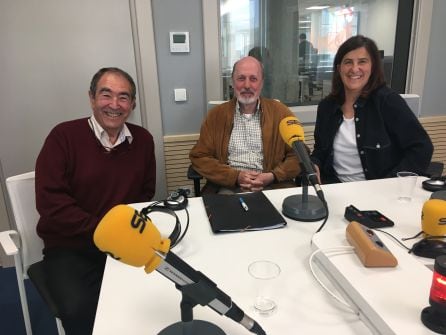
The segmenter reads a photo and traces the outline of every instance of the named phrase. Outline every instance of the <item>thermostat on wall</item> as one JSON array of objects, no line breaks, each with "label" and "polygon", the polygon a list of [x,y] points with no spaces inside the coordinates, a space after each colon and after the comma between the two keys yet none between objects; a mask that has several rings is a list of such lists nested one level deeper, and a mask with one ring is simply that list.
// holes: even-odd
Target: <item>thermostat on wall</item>
[{"label": "thermostat on wall", "polygon": [[170,51],[173,53],[189,52],[190,51],[189,46],[189,32],[170,32]]}]

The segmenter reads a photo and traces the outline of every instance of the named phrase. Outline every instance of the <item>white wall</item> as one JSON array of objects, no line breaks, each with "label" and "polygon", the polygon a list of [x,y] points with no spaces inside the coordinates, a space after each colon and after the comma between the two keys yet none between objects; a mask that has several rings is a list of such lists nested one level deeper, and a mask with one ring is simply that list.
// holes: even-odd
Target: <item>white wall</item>
[{"label": "white wall", "polygon": [[359,18],[361,30],[360,33],[364,34],[377,42],[379,49],[384,50],[385,55],[389,56],[393,55],[396,29],[396,25],[395,18],[397,17],[398,5],[398,1],[376,0],[376,2],[371,5],[363,5],[367,6],[368,14],[368,18],[366,23],[360,16]]},{"label": "white wall", "polygon": [[[105,66],[116,66],[125,69],[134,77],[135,65],[128,2],[120,0],[82,0],[70,1],[48,0],[16,0],[0,2],[0,74],[0,131],[2,138],[0,142],[0,155],[6,176],[33,170],[36,157],[45,138],[51,128],[59,122],[91,115],[88,97],[88,89],[91,78],[98,69]],[[131,121],[141,124],[139,110],[135,110]]]},{"label": "white wall", "polygon": [[[204,79],[203,28],[202,21],[201,0],[187,0],[187,7],[184,0],[153,0],[152,4],[156,49],[160,98],[162,112],[163,128],[164,135],[190,134],[196,132],[202,121],[206,106]],[[170,53],[169,34],[173,31],[189,31],[190,51],[186,53]],[[174,102],[174,91],[178,88],[184,88],[187,92],[187,102]]]}]

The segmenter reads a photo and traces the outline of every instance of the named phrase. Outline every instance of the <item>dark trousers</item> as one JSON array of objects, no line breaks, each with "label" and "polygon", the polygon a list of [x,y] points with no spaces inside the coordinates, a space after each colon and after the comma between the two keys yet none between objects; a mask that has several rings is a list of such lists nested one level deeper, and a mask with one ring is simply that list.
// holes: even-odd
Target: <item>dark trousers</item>
[{"label": "dark trousers", "polygon": [[59,249],[45,250],[44,263],[49,289],[54,300],[60,312],[60,316],[66,335],[88,335],[92,333],[102,280],[105,265],[106,255],[93,247],[87,250]]}]

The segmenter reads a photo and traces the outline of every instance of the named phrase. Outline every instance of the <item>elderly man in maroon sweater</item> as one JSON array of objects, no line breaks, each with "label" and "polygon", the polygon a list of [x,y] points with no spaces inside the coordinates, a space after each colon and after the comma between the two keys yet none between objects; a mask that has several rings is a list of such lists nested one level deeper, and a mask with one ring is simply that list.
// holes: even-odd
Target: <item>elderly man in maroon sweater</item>
[{"label": "elderly man in maroon sweater", "polygon": [[153,136],[142,127],[125,122],[135,107],[136,88],[133,79],[125,72],[117,68],[105,68],[98,71],[92,79],[89,94],[93,113],[92,117],[65,122],[58,125],[50,132],[37,159],[36,166],[36,201],[40,219],[37,226],[37,232],[44,242],[44,261],[49,287],[61,314],[61,319],[67,335],[88,335],[92,332],[106,256],[97,249],[93,242],[93,233],[101,218],[114,206],[118,204],[149,201],[155,193],[156,172]]}]

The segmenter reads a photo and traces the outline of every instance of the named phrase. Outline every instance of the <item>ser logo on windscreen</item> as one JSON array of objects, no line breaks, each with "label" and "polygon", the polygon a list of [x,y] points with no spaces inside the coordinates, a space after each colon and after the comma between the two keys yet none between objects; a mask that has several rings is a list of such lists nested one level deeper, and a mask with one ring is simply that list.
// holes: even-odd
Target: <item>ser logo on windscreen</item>
[{"label": "ser logo on windscreen", "polygon": [[139,229],[140,234],[142,234],[146,226],[146,218],[140,214],[137,210],[135,210],[132,218],[130,223],[132,227],[132,228]]}]

